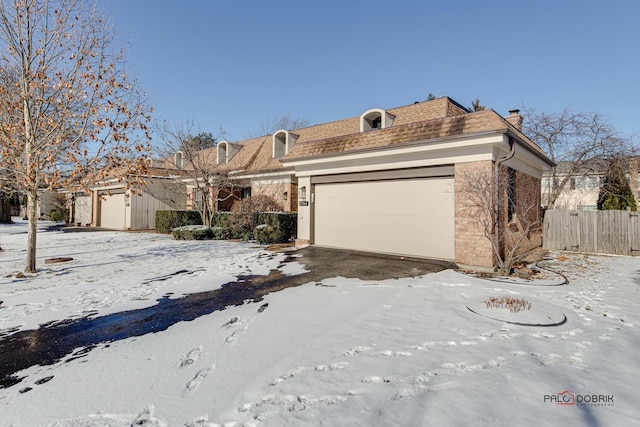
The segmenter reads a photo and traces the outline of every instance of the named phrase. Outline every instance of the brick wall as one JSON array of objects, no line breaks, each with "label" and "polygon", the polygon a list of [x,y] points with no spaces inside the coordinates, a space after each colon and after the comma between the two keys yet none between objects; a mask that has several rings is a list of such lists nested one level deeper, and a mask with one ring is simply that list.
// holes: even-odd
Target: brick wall
[{"label": "brick wall", "polygon": [[476,175],[492,174],[492,161],[482,161],[480,162],[460,163],[455,165],[454,192],[455,226],[455,262],[462,266],[473,266],[487,268],[492,268],[494,264],[493,259],[493,253],[490,241],[485,236],[484,228],[478,220],[481,213],[472,206],[464,189],[468,187],[466,181]]},{"label": "brick wall", "polygon": [[297,206],[292,202],[295,200],[297,205],[298,194],[294,184],[287,182],[277,182],[275,183],[267,183],[253,184],[251,187],[251,196],[266,196],[270,197],[279,205],[283,212],[290,212],[296,209],[292,207]]},{"label": "brick wall", "polygon": [[[481,161],[455,164],[455,260],[458,265],[491,269],[496,263],[491,242],[485,234],[491,231],[493,220],[494,196],[492,184],[494,179],[494,163],[490,161]],[[503,258],[507,250],[516,247],[515,254],[520,254],[541,245],[541,184],[539,179],[516,170],[514,175],[515,213],[508,222],[507,168],[503,167],[500,172],[499,213],[500,250]],[[485,208],[477,207],[481,205]]]},{"label": "brick wall", "polygon": [[540,180],[536,178],[519,171],[515,171],[515,184],[516,214],[510,223],[507,224],[507,211],[506,200],[502,207],[501,218],[501,229],[506,233],[505,246],[502,250],[510,250],[516,243],[520,246],[515,253],[517,255],[528,251],[542,245],[542,240],[541,195],[541,185]]}]

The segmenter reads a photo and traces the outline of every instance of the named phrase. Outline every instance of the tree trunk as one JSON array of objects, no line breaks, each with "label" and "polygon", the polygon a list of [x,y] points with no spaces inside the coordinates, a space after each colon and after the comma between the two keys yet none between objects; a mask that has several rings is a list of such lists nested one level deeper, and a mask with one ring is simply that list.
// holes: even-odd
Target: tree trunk
[{"label": "tree trunk", "polygon": [[38,217],[37,213],[38,199],[37,190],[32,190],[27,193],[28,230],[27,243],[27,256],[25,272],[32,273],[36,273],[36,247],[37,225]]}]

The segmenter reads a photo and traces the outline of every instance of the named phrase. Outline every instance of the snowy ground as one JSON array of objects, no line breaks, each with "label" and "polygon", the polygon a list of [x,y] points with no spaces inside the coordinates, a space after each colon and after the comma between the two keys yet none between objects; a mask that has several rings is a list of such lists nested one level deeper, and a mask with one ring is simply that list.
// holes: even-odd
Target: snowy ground
[{"label": "snowy ground", "polygon": [[[618,426],[635,424],[640,415],[637,399],[640,339],[640,258],[556,254],[547,265],[563,272],[570,280],[565,286],[491,282],[448,270],[415,278],[375,281],[338,277],[269,294],[262,301],[218,311],[153,334],[101,344],[77,359],[71,355],[54,365],[31,367],[19,373],[22,382],[0,390],[0,426],[294,426],[317,425],[340,426],[458,426],[567,425]],[[21,279],[25,255],[26,229],[24,222],[0,228],[0,331],[9,332],[33,329],[44,323],[89,315],[98,316],[154,305],[165,294],[181,295],[215,289],[243,274],[265,274],[279,266],[286,255],[268,252],[246,243],[175,241],[163,235],[141,233],[41,231],[38,238],[39,274]],[[533,304],[530,313],[514,313],[499,308],[487,309],[483,302],[491,296],[524,298]],[[74,257],[69,263],[44,265],[45,257]],[[520,326],[519,318],[538,324],[541,319],[560,326]],[[302,264],[286,263],[285,274],[301,274]],[[558,405],[567,399],[576,405]]]}]

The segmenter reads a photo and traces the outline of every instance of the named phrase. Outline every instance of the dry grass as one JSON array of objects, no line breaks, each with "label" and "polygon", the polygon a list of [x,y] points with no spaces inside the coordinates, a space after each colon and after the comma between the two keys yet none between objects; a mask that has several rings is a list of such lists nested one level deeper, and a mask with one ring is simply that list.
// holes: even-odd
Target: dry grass
[{"label": "dry grass", "polygon": [[507,308],[510,312],[514,313],[526,310],[531,310],[532,304],[523,298],[516,298],[509,296],[503,296],[501,297],[491,297],[485,301],[487,308]]}]

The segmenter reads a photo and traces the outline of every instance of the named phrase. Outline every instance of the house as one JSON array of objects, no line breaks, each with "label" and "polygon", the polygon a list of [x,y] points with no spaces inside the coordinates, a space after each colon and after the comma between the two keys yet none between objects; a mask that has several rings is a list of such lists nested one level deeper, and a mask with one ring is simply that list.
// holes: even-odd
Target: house
[{"label": "house", "polygon": [[145,184],[135,189],[130,189],[127,180],[133,178],[127,175],[121,176],[115,176],[91,185],[86,189],[79,190],[65,189],[59,191],[66,195],[70,205],[69,222],[76,225],[100,227],[118,230],[146,230],[155,228],[155,213],[159,210],[165,210],[186,209],[187,203],[184,191],[180,191],[174,177],[180,171],[150,166],[144,178]]},{"label": "house", "polygon": [[[551,200],[557,192],[557,197],[553,206],[557,208],[576,210],[596,210],[601,185],[604,179],[607,163],[603,160],[594,159],[581,164],[576,172],[572,170],[573,163],[560,161],[554,170],[544,171],[542,179],[542,207],[547,207],[551,205]],[[640,201],[640,176],[638,168],[639,157],[630,157],[623,162],[625,173],[636,201]]]},{"label": "house", "polygon": [[[534,222],[540,222],[541,174],[553,166],[542,150],[521,132],[522,118],[515,109],[506,119],[491,109],[473,113],[447,96],[387,110],[374,108],[354,117],[299,129],[281,129],[272,134],[239,142],[221,141],[214,147],[202,151],[198,156],[212,164],[216,177],[224,177],[216,185],[213,210],[236,211],[247,197],[265,196],[276,202],[282,211],[298,211],[298,228],[297,245],[313,245],[456,261],[459,265],[491,268],[494,264],[492,248],[481,225],[467,208],[462,179],[469,171],[479,170],[492,174],[496,163],[504,164],[509,180],[508,201],[499,205],[502,233],[518,233],[517,212],[523,212],[522,206],[534,206],[527,213]],[[88,205],[92,206],[92,224],[131,229],[144,225],[127,218],[126,207],[131,211],[144,209],[113,182],[114,187],[104,186],[94,189],[91,201],[78,198],[89,196],[76,195],[77,214],[88,222]],[[198,186],[194,179],[182,181],[192,192],[188,200],[171,205],[178,207],[183,203],[191,207],[198,202]],[[527,230],[525,249],[540,245],[541,237],[539,230]],[[184,170],[191,167],[179,151],[172,160],[174,170]],[[173,173],[167,167],[165,175]]]}]

